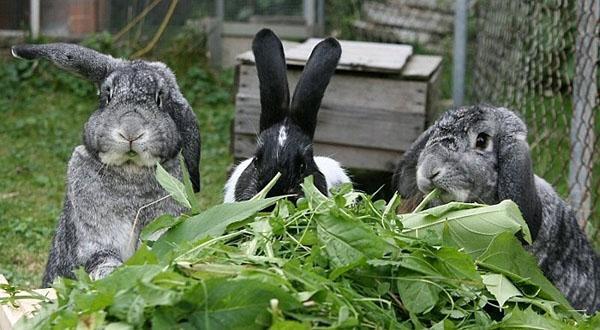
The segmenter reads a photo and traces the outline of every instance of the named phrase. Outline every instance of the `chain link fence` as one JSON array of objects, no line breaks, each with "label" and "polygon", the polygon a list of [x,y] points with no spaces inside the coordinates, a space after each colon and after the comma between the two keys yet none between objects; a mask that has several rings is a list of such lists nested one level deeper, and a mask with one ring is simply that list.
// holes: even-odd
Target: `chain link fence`
[{"label": "chain link fence", "polygon": [[600,155],[598,151],[600,132],[600,117],[598,95],[598,43],[599,2],[595,0],[568,1],[564,0],[520,1],[487,0],[478,2],[473,20],[472,59],[468,60],[472,65],[469,71],[472,75],[467,87],[472,101],[507,106],[520,112],[529,126],[529,137],[536,173],[554,185],[562,196],[568,200],[577,212],[580,223],[597,242],[600,237],[598,228],[600,224]]}]

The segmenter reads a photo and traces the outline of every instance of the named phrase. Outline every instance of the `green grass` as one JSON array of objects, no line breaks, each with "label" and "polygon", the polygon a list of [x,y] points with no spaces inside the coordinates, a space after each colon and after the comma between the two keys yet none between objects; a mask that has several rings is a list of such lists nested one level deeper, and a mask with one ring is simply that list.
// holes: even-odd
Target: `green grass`
[{"label": "green grass", "polygon": [[[27,287],[39,286],[57,219],[61,211],[65,188],[65,179],[67,164],[73,149],[80,144],[84,123],[96,107],[96,94],[87,92],[75,93],[80,83],[54,86],[44,85],[37,79],[13,79],[11,89],[2,91],[0,102],[0,193],[0,273],[5,275],[11,283]],[[193,107],[200,121],[202,140],[202,191],[199,195],[202,207],[213,205],[222,201],[222,190],[232,158],[229,152],[230,121],[233,114],[233,105],[223,101],[211,107],[205,102],[206,98],[194,95],[185,95],[194,101]],[[58,70],[44,66],[38,69],[35,76],[42,75],[43,82],[50,82],[56,74],[59,81],[65,77]],[[8,62],[0,58],[0,73],[7,71]],[[186,91],[196,92],[193,86]],[[86,83],[82,83],[88,89],[92,88]],[[0,80],[8,80],[0,75]]]}]

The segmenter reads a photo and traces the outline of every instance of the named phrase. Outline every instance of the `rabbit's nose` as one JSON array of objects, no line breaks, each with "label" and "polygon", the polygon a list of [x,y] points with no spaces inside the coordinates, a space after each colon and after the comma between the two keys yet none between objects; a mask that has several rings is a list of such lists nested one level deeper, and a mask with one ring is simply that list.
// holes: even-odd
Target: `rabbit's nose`
[{"label": "rabbit's nose", "polygon": [[436,178],[441,172],[441,170],[439,169],[434,169],[429,173],[428,178],[430,180],[432,180]]},{"label": "rabbit's nose", "polygon": [[145,133],[144,132],[138,133],[133,134],[131,133],[118,132],[119,136],[123,139],[131,143],[143,137]]}]

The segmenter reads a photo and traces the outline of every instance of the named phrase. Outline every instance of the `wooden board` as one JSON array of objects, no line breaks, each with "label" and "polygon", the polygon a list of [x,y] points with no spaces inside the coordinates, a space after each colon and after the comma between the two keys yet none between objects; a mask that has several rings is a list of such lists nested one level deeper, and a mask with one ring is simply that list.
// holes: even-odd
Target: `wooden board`
[{"label": "wooden board", "polygon": [[[338,66],[338,70],[343,70],[375,72],[400,73],[407,60],[413,53],[413,48],[409,45],[379,43],[339,40],[342,50],[342,54]],[[286,59],[288,64],[297,65],[304,65],[308,59],[315,45],[323,39],[311,38],[300,45],[286,51]]]},{"label": "wooden board", "polygon": [[307,25],[287,24],[272,24],[256,23],[234,22],[223,22],[223,35],[225,36],[252,37],[260,30],[264,28],[269,28],[276,32],[280,38],[301,40],[309,37],[313,35],[313,28]]},{"label": "wooden board", "polygon": [[416,8],[390,6],[384,3],[366,2],[363,6],[364,19],[370,22],[383,25],[409,29],[410,30],[430,32],[440,34],[449,34],[453,32],[454,18],[453,14],[447,14],[442,12]]},{"label": "wooden board", "polygon": [[[386,4],[390,7],[394,7],[407,8],[405,7],[423,9],[442,12],[449,14],[453,14],[456,1],[454,0],[388,0]],[[468,3],[470,10],[474,7],[479,0],[470,0]]]},{"label": "wooden board", "polygon": [[[314,145],[314,152],[316,156],[329,156],[340,162],[345,168],[352,169],[357,169],[376,170],[389,172],[393,172],[396,165],[403,153],[391,151],[376,149],[347,146],[316,142]],[[233,139],[234,147],[234,154],[236,158],[246,158],[252,156],[255,150],[256,136],[252,134],[236,134]]]},{"label": "wooden board", "polygon": [[[405,151],[424,129],[425,121],[425,114],[406,113],[375,109],[347,108],[321,106],[318,116],[318,121],[314,141],[328,143],[396,151]],[[238,97],[236,101],[236,111],[234,129],[235,134],[241,133],[256,135],[260,114],[260,103],[258,98]]]},{"label": "wooden board", "polygon": [[[331,79],[322,102],[322,106],[330,108],[359,108],[368,113],[368,109],[378,109],[406,113],[426,114],[427,82],[406,80],[390,79],[385,77],[367,76],[338,72]],[[239,82],[237,95],[247,98],[257,98],[259,94],[259,83],[255,66],[251,65],[241,65],[239,72]],[[288,72],[288,82],[290,86],[290,94],[292,94],[301,74],[301,70],[290,68]]]},{"label": "wooden board", "polygon": [[405,66],[402,71],[402,76],[407,79],[424,80],[428,80],[435,73],[436,73],[441,66],[442,60],[442,56],[428,55],[414,55],[410,59]]},{"label": "wooden board", "polygon": [[443,54],[445,49],[441,43],[445,41],[448,38],[442,38],[439,34],[421,31],[417,31],[395,27],[388,26],[384,26],[364,21],[358,20],[353,23],[354,28],[367,37],[385,40],[392,42],[401,42],[418,43],[427,48]]},{"label": "wooden board", "polygon": [[[442,57],[434,55],[415,55],[410,56],[400,72],[401,78],[420,80],[428,80],[431,76],[440,66],[442,62]],[[252,51],[246,51],[237,56],[237,60],[242,64],[254,64],[254,57]],[[284,51],[289,51],[300,44],[283,40]],[[346,72],[339,72],[336,75],[342,74]]]},{"label": "wooden board", "polygon": [[[21,317],[31,317],[33,312],[39,309],[39,300],[35,299],[19,299],[17,306],[6,304],[0,305],[0,330],[11,330]],[[51,300],[57,300],[55,289],[36,289],[35,292],[46,297]],[[0,274],[0,284],[8,284],[6,278]],[[0,298],[4,298],[10,296],[4,291],[0,289]],[[21,292],[16,295],[29,295],[27,292]]]}]

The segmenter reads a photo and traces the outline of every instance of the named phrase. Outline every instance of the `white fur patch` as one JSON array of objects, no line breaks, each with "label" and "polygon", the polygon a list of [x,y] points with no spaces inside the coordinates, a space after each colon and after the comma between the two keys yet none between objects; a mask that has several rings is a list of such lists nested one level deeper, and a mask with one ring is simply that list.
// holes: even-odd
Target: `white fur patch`
[{"label": "white fur patch", "polygon": [[416,174],[416,178],[417,186],[420,188],[429,183],[429,180],[423,175],[422,166],[418,166],[417,169]]},{"label": "white fur patch", "polygon": [[244,171],[252,162],[253,158],[249,158],[237,165],[230,177],[227,181],[224,190],[225,190],[224,199],[224,203],[230,203],[235,202],[235,190],[239,179],[241,175]]},{"label": "white fur patch", "polygon": [[287,139],[287,127],[285,126],[281,126],[279,131],[278,142],[279,146],[282,147],[284,146]]},{"label": "white fur patch", "polygon": [[470,192],[468,189],[458,189],[456,188],[451,190],[451,193],[456,201],[461,202],[465,202],[468,200]]},{"label": "white fur patch", "polygon": [[516,134],[515,138],[518,140],[526,141],[527,136],[525,135],[527,134]]},{"label": "white fur patch", "polygon": [[341,185],[341,184],[351,182],[350,178],[348,176],[345,171],[341,166],[339,162],[327,157],[321,157],[317,156],[319,157],[314,157],[315,162],[321,173],[325,176],[328,195],[331,188]]},{"label": "white fur patch", "polygon": [[16,58],[23,59],[23,58],[16,53],[14,48],[12,46],[11,48],[11,55]]}]

